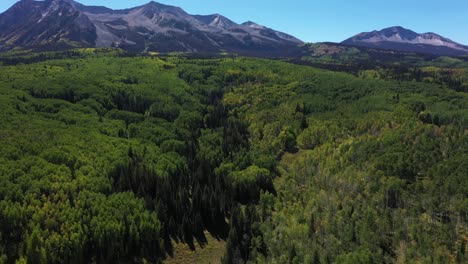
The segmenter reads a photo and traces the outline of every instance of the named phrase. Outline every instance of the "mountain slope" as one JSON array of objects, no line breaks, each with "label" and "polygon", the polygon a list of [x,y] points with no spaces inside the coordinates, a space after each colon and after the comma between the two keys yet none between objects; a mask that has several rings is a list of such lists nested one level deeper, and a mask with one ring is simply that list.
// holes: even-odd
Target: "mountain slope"
[{"label": "mountain slope", "polygon": [[367,32],[361,33],[342,42],[344,44],[358,46],[395,50],[409,52],[426,53],[440,55],[447,55],[454,56],[468,54],[468,47],[460,44],[434,33],[426,33],[420,34],[402,27],[391,27],[378,31]]},{"label": "mountain slope", "polygon": [[77,10],[72,2],[61,0],[36,1],[30,0],[24,0],[17,3],[6,12],[0,15],[0,44],[11,46],[26,46],[57,45],[63,44],[70,45],[85,46],[90,46],[94,45],[96,37],[96,31],[92,23],[87,16]]},{"label": "mountain slope", "polygon": [[301,40],[287,34],[250,22],[238,24],[219,14],[209,15],[190,15],[180,8],[161,4],[153,1],[141,6],[123,10],[114,10],[104,7],[86,6],[71,0],[48,0],[44,1],[22,0],[0,15],[0,46],[15,47],[55,46],[60,43],[70,46],[87,47],[120,47],[135,51],[184,52],[236,52],[244,54],[271,55],[281,55],[296,51],[298,45],[302,44]]}]

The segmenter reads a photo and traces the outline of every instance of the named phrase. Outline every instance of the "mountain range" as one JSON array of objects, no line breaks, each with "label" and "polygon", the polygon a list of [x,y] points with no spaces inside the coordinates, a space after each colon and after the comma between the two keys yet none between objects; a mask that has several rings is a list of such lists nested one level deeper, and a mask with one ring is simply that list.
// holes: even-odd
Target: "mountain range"
[{"label": "mountain range", "polygon": [[185,52],[235,52],[254,55],[268,55],[283,54],[294,49],[304,42],[292,36],[249,21],[242,24],[238,24],[219,14],[207,15],[190,15],[180,8],[153,2],[133,8],[122,10],[114,10],[104,7],[86,6],[72,0],[47,0],[43,1],[21,0],[14,5],[0,16],[0,43],[4,48],[13,47],[47,47],[51,48],[64,47],[120,47],[134,51]]},{"label": "mountain range", "polygon": [[365,32],[357,35],[342,42],[342,44],[374,48],[394,50],[408,52],[427,53],[439,55],[450,55],[455,56],[468,54],[468,47],[460,44],[434,33],[426,33],[420,34],[402,27],[398,26],[384,29],[379,31]]},{"label": "mountain range", "polygon": [[[0,51],[15,48],[24,48],[42,50],[52,50],[82,47],[117,47],[136,52],[152,51],[165,53],[172,52],[217,53],[224,52],[255,56],[300,56],[304,50],[304,42],[293,36],[250,21],[239,24],[219,14],[205,15],[192,15],[177,7],[162,4],[152,1],[144,5],[122,10],[115,10],[100,6],[86,6],[72,0],[21,0],[0,15]],[[468,54],[468,47],[457,43],[434,33],[419,34],[401,27],[391,27],[384,30],[361,33],[342,42],[345,45],[386,49],[408,52],[425,53],[440,55],[461,55]]]}]

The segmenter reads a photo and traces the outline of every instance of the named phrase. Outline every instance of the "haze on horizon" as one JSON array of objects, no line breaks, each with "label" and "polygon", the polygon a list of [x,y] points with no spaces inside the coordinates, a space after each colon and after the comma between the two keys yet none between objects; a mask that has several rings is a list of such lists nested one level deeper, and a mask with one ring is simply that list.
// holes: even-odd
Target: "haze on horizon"
[{"label": "haze on horizon", "polygon": [[[376,30],[393,26],[400,26],[410,29],[419,33],[432,32],[442,35],[462,44],[468,45],[468,35],[465,30],[468,26],[468,0],[449,0],[445,1],[429,0],[395,0],[390,4],[386,1],[364,0],[357,2],[353,1],[333,0],[322,1],[296,0],[286,3],[282,1],[256,0],[219,1],[211,0],[158,0],[157,2],[180,7],[190,14],[208,14],[219,13],[238,23],[250,20],[274,29],[288,33],[301,39],[306,42],[340,42],[358,33]],[[121,9],[138,6],[149,2],[149,0],[76,0],[84,5],[98,5],[116,9]],[[0,12],[4,12],[18,0],[2,0],[0,4]]]}]

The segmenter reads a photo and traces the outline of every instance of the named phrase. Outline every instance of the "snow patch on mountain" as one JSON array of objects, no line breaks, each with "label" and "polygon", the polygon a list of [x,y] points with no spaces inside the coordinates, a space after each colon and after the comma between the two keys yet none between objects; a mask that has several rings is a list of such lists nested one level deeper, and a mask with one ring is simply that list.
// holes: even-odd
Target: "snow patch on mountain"
[{"label": "snow patch on mountain", "polygon": [[51,2],[51,3],[45,11],[45,12],[42,13],[42,16],[37,23],[39,23],[43,21],[48,15],[57,11],[60,7],[60,1],[62,0],[55,0]]},{"label": "snow patch on mountain", "polygon": [[244,23],[241,25],[247,26],[251,28],[258,29],[266,29],[266,27],[258,24],[254,22],[250,21],[248,21]]}]

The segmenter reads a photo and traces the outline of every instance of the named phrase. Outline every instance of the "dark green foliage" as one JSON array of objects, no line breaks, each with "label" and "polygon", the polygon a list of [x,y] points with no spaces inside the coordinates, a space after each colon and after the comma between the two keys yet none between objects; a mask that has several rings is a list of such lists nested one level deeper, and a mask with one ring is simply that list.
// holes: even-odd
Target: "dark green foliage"
[{"label": "dark green foliage", "polygon": [[263,238],[260,230],[259,229],[259,218],[255,207],[250,205],[245,207],[241,207],[237,205],[232,210],[229,235],[227,241],[227,250],[222,262],[227,264],[234,263],[246,263],[250,259],[256,259],[250,254],[257,254],[257,250],[263,251],[264,247]]}]

